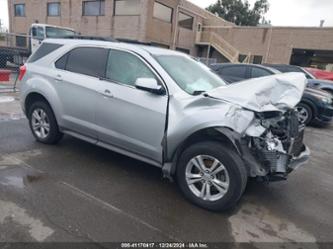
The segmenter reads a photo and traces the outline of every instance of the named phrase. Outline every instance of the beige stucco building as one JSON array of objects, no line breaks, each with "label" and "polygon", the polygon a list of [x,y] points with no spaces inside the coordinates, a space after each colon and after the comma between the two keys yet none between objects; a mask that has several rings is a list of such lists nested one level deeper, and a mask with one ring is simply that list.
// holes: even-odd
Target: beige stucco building
[{"label": "beige stucco building", "polygon": [[84,35],[90,35],[112,37],[122,40],[165,47],[182,51],[198,57],[209,58],[218,61],[269,63],[318,64],[328,64],[333,63],[333,28],[306,28],[284,27],[239,27],[212,14],[185,0],[40,0],[8,0],[10,23],[10,32],[17,33],[27,33],[31,24],[35,22],[52,24],[54,25],[70,27]]}]

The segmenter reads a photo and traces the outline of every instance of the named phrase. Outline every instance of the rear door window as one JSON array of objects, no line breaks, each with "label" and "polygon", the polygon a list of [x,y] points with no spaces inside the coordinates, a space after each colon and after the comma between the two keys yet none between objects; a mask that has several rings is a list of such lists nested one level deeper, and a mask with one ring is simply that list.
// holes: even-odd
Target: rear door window
[{"label": "rear door window", "polygon": [[251,70],[251,78],[256,78],[268,76],[274,74],[272,73],[267,70],[260,68],[256,67],[252,67]]},{"label": "rear door window", "polygon": [[65,65],[65,70],[70,71],[76,73],[87,75],[95,77],[104,78],[105,76],[105,71],[108,55],[108,50],[103,48],[83,47],[74,49],[68,54],[68,58],[64,59],[65,58],[61,58],[55,63],[61,68],[67,59],[66,67]]},{"label": "rear door window", "polygon": [[220,72],[224,75],[233,76],[241,78],[246,78],[246,67],[244,66],[229,66],[221,69]]},{"label": "rear door window", "polygon": [[243,80],[247,78],[247,67],[245,66],[227,66],[220,69],[218,74],[229,82],[235,82]]},{"label": "rear door window", "polygon": [[34,62],[44,57],[50,53],[53,52],[62,46],[61,44],[49,43],[43,43],[34,54],[32,54],[28,61],[28,63]]}]

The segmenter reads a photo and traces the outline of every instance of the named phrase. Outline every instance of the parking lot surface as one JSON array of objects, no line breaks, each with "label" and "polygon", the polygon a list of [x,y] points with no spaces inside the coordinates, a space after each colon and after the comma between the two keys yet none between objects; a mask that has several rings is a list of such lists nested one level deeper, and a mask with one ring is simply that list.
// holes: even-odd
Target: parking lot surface
[{"label": "parking lot surface", "polygon": [[27,121],[21,113],[16,96],[0,95],[0,241],[35,241],[40,242],[69,241],[73,242],[146,241],[262,242],[333,242],[333,126],[323,129],[307,128],[306,141],[312,152],[311,162],[290,175],[288,181],[266,184],[250,181],[242,199],[235,209],[222,213],[215,213],[200,209],[187,202],[181,195],[175,184],[161,178],[161,171],[157,168],[67,136],[57,146],[49,146],[36,143],[29,129]]}]

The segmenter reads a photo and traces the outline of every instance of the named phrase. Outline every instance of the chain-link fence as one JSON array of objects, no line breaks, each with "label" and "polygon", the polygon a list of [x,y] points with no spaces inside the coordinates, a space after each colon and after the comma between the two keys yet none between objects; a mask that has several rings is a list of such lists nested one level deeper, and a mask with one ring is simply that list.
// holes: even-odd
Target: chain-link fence
[{"label": "chain-link fence", "polygon": [[4,92],[17,91],[18,87],[17,84],[17,80],[19,72],[19,66],[23,65],[29,55],[29,38],[27,35],[6,33],[0,33],[0,92]]}]

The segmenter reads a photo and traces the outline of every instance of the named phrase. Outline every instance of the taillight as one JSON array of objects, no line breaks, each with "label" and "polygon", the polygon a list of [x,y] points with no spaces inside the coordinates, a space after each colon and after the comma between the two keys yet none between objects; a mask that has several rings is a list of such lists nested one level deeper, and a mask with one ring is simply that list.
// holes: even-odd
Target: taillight
[{"label": "taillight", "polygon": [[19,75],[18,79],[21,81],[23,78],[27,70],[26,66],[24,65],[20,67]]}]

